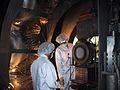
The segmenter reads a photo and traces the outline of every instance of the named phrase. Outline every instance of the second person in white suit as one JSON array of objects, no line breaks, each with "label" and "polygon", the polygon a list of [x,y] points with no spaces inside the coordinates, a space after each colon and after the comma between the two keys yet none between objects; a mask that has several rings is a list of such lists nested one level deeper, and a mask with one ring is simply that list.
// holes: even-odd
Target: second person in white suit
[{"label": "second person in white suit", "polygon": [[72,54],[73,44],[69,43],[68,42],[68,36],[67,38],[66,34],[60,34],[56,39],[56,43],[57,41],[60,45],[56,48],[55,55],[55,57],[57,69],[58,74],[60,82],[61,87],[59,88],[62,90],[70,90],[70,83],[71,79],[75,79],[75,67],[71,65],[72,63]]}]

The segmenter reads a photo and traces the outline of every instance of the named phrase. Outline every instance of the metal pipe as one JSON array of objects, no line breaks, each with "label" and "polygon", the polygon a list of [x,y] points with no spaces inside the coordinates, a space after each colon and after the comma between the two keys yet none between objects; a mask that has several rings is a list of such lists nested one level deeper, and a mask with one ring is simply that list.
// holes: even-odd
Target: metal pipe
[{"label": "metal pipe", "polygon": [[24,0],[23,3],[23,8],[33,9],[32,10],[34,9],[36,4],[36,0]]},{"label": "metal pipe", "polygon": [[106,81],[106,85],[104,86],[106,86],[105,90],[118,90],[117,87],[117,78],[116,74],[106,74],[106,79],[105,77]]},{"label": "metal pipe", "polygon": [[[98,70],[98,90],[106,90],[104,89],[103,88],[104,84],[103,83],[103,77],[102,73],[104,68],[104,62],[103,57],[104,59],[104,54],[107,50],[107,33],[109,32],[107,32],[109,25],[108,21],[109,21],[108,15],[109,17],[109,11],[108,0],[103,0],[105,1],[99,0],[98,1],[97,3],[98,7],[98,29],[99,43],[99,55]],[[105,11],[107,12],[104,12]]]},{"label": "metal pipe", "polygon": [[106,52],[104,52],[104,72],[108,71],[107,70],[107,59]]}]

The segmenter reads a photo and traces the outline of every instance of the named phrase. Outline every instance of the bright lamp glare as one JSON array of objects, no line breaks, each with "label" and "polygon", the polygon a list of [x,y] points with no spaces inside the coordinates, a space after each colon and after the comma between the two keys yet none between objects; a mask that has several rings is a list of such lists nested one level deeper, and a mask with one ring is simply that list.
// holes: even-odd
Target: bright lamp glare
[{"label": "bright lamp glare", "polygon": [[74,40],[73,41],[73,45],[75,45],[78,40],[79,39],[75,36]]}]

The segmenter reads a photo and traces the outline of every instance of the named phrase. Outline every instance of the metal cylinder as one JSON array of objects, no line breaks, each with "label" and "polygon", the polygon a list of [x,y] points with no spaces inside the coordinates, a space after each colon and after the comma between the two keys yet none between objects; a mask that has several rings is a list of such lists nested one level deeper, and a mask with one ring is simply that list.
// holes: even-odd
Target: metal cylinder
[{"label": "metal cylinder", "polygon": [[116,74],[112,74],[108,73],[104,75],[104,79],[105,83],[104,84],[105,86],[104,87],[105,89],[103,90],[118,90],[117,87],[117,78]]},{"label": "metal cylinder", "polygon": [[36,4],[36,0],[24,0],[23,3],[23,8],[33,9],[32,10],[34,9]]}]

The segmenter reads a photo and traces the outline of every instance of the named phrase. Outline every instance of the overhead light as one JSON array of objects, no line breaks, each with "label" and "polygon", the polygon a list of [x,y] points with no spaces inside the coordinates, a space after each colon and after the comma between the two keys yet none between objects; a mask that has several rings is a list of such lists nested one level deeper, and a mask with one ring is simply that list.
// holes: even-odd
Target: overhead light
[{"label": "overhead light", "polygon": [[73,41],[73,45],[75,45],[78,40],[79,39],[75,36]]},{"label": "overhead light", "polygon": [[15,68],[11,70],[11,72],[15,72],[16,70],[16,68]]},{"label": "overhead light", "polygon": [[11,89],[11,87],[14,88],[14,85],[11,83],[9,83],[8,89],[12,90]]},{"label": "overhead light", "polygon": [[20,20],[16,20],[14,23],[14,25],[19,26],[20,25],[22,21]]},{"label": "overhead light", "polygon": [[39,25],[35,24],[33,27],[33,29],[32,33],[35,34],[40,34],[41,28]]},{"label": "overhead light", "polygon": [[40,17],[40,24],[44,25],[48,23],[48,19],[43,17]]}]

